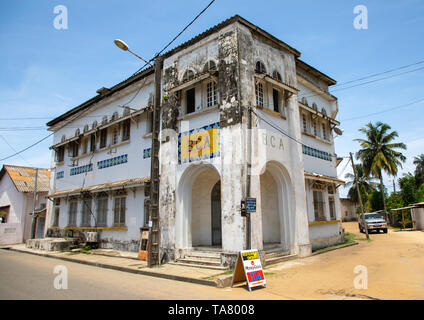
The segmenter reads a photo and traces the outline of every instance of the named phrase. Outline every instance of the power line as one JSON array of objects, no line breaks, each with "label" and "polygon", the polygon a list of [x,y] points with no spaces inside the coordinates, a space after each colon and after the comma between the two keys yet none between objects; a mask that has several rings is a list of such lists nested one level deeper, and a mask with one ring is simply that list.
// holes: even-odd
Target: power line
[{"label": "power line", "polygon": [[[159,55],[171,45],[186,29],[192,24],[211,6],[215,0],[213,0],[186,26],[177,36],[176,36],[160,51],[151,59],[143,66],[135,72],[132,76],[133,76],[141,70],[148,64],[151,62]],[[29,149],[45,140],[54,134],[56,132],[52,132],[52,133],[38,141],[16,153],[10,156],[0,159],[0,161],[3,161],[10,158],[22,153],[23,152]],[[56,131],[62,128],[68,124],[69,122],[74,121],[81,116],[90,109],[86,109],[85,111],[75,118],[74,118],[67,123],[57,129],[56,130]],[[141,86],[139,89],[130,101],[131,102],[132,102],[141,90]]]},{"label": "power line", "polygon": [[[332,92],[340,91],[356,87],[365,85],[392,78],[399,76],[417,71],[422,70],[424,69],[424,67],[420,67],[420,68],[415,69],[404,72],[389,76],[373,80],[361,83],[347,87],[341,88],[337,88],[333,90],[330,90],[329,93],[334,93]],[[307,98],[320,95],[319,93],[315,94],[310,94],[312,95],[305,96],[306,93],[304,94],[299,95],[300,98]]]},{"label": "power line", "polygon": [[419,103],[424,101],[424,97],[420,99],[406,104],[404,104],[394,107],[384,110],[377,112],[372,113],[364,115],[346,119],[340,120],[338,121],[349,121],[364,118],[372,116],[377,115],[388,112],[398,109],[402,108],[415,104]]},{"label": "power line", "polygon": [[392,69],[382,72],[366,76],[356,79],[345,82],[340,83],[333,86],[332,87],[332,88],[346,85],[347,84],[363,80],[385,74],[395,71],[403,69],[416,65],[424,63],[424,60],[411,64],[407,65]]}]

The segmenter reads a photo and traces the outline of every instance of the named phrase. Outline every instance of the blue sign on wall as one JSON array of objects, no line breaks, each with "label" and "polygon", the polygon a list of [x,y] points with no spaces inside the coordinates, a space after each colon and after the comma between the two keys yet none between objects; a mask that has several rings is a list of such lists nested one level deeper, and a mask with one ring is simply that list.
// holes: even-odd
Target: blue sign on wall
[{"label": "blue sign on wall", "polygon": [[246,198],[246,212],[249,213],[255,213],[256,211],[256,198]]}]

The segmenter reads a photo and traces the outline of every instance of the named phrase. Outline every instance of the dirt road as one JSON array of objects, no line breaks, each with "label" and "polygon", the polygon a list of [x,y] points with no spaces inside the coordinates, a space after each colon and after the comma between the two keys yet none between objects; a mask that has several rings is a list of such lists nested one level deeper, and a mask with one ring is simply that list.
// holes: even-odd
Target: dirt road
[{"label": "dirt road", "polygon": [[[389,230],[388,234],[378,233],[370,233],[371,241],[359,241],[358,245],[345,248],[286,263],[265,271],[272,273],[267,276],[268,282],[268,292],[296,299],[317,299],[370,298],[374,297],[385,299],[424,299],[424,232],[418,231],[397,231]],[[359,265],[366,266],[368,278],[367,289],[354,289],[354,279],[359,275],[363,276],[365,272],[354,274],[354,268]],[[344,223],[345,232],[356,233],[360,238],[365,238],[365,235],[359,233],[356,222]]]}]

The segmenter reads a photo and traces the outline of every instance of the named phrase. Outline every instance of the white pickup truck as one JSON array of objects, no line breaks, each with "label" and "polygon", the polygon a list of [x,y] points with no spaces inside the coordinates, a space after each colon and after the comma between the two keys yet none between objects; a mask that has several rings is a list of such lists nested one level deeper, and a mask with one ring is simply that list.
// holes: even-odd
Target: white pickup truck
[{"label": "white pickup truck", "polygon": [[[367,225],[368,231],[376,230],[377,232],[382,229],[384,233],[387,233],[387,223],[386,221],[382,216],[377,213],[364,213],[365,221]],[[360,232],[364,233],[365,229],[364,222],[361,216],[360,216],[358,220],[358,224]]]}]

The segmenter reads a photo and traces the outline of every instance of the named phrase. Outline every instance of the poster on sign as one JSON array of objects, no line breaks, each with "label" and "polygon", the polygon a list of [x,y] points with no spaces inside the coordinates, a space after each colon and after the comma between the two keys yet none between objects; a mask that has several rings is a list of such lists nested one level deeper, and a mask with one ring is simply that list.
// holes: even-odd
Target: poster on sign
[{"label": "poster on sign", "polygon": [[266,286],[266,282],[261,263],[259,256],[258,250],[252,249],[248,250],[240,251],[235,267],[231,286],[237,283],[247,281],[249,291],[251,291],[251,288],[258,286]]}]

